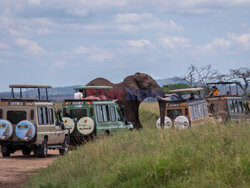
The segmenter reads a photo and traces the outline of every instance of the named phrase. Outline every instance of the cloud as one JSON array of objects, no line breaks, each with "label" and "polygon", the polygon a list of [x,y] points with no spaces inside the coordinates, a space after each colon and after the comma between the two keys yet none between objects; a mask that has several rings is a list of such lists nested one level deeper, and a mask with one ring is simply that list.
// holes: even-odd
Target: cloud
[{"label": "cloud", "polygon": [[28,0],[28,3],[32,5],[40,5],[41,1],[42,0]]},{"label": "cloud", "polygon": [[214,9],[218,9],[222,10],[228,8],[232,8],[234,9],[239,7],[241,8],[250,7],[250,0],[159,0],[155,1],[137,0],[97,0],[93,1],[83,0],[33,0],[14,0],[12,1],[0,0],[1,5],[0,12],[4,12],[8,9],[15,13],[26,12],[31,6],[36,10],[40,10],[32,13],[36,15],[40,13],[43,14],[48,12],[49,8],[51,12],[55,11],[73,15],[76,16],[85,16],[91,14],[96,14],[106,12],[106,13],[123,12],[126,10],[129,12],[132,12],[136,10],[141,10],[145,12],[153,11],[162,12],[178,12],[176,13],[184,12],[197,14],[212,13]]},{"label": "cloud", "polygon": [[136,47],[142,47],[147,46],[151,44],[150,41],[143,39],[141,40],[130,40],[126,42],[131,46]]},{"label": "cloud", "polygon": [[152,16],[154,15],[147,13],[138,14],[140,13],[125,13],[123,14],[118,14],[114,16],[113,22],[111,27],[126,32],[136,32],[144,30],[149,30],[168,31],[178,31],[182,30],[182,27],[178,25],[175,21],[172,20],[168,21],[162,21]]},{"label": "cloud", "polygon": [[168,36],[160,39],[162,43],[165,48],[174,50],[178,48],[187,48],[191,47],[190,40],[190,39],[183,37],[172,36]]},{"label": "cloud", "polygon": [[65,11],[67,12],[67,13],[72,15],[79,16],[86,16],[88,14],[87,10],[83,9],[69,9]]},{"label": "cloud", "polygon": [[85,55],[88,61],[97,62],[103,62],[107,60],[112,59],[114,57],[114,53],[107,50],[102,49],[98,48],[87,48],[83,46],[80,46],[71,51],[69,55],[76,56],[81,55]]},{"label": "cloud", "polygon": [[45,53],[45,50],[35,42],[27,39],[21,38],[20,39],[16,39],[15,44],[24,49],[26,53],[34,55],[40,55]]},{"label": "cloud", "polygon": [[52,62],[52,69],[56,70],[60,70],[64,69],[67,64],[65,61],[56,61]]},{"label": "cloud", "polygon": [[176,12],[180,13],[184,13],[193,14],[200,15],[214,13],[219,13],[219,10],[212,9],[208,8],[193,8],[189,9],[181,9]]},{"label": "cloud", "polygon": [[227,40],[223,38],[215,38],[210,42],[204,45],[198,45],[191,51],[192,55],[197,57],[206,56],[211,56],[218,55],[218,53],[225,52],[228,50],[231,45],[232,44],[230,40]]},{"label": "cloud", "polygon": [[232,33],[231,32],[228,36],[229,39],[234,43],[245,49],[250,49],[250,33],[238,34],[239,35]]},{"label": "cloud", "polygon": [[11,48],[6,44],[2,42],[0,42],[0,50],[4,50],[9,49]]},{"label": "cloud", "polygon": [[125,13],[123,14],[119,14],[115,15],[114,20],[115,23],[137,23],[150,21],[155,19],[153,17],[152,14],[146,13],[141,14],[135,13]]}]

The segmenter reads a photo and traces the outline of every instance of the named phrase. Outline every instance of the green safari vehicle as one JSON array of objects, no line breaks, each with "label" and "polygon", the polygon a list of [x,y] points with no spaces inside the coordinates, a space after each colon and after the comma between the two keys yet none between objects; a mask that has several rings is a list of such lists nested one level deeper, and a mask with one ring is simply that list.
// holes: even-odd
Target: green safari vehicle
[{"label": "green safari vehicle", "polygon": [[[133,126],[131,123],[127,122],[119,105],[113,100],[104,99],[98,95],[101,93],[105,93],[105,90],[109,90],[113,87],[101,86],[82,86],[84,87],[75,88],[76,94],[74,99],[66,99],[62,106],[62,111],[63,121],[65,126],[70,129],[70,139],[72,145],[77,145],[82,143],[86,141],[96,135],[102,135],[106,134],[108,135],[117,131],[132,130]],[[91,95],[87,94],[91,93]],[[81,96],[81,98],[77,97]]]}]

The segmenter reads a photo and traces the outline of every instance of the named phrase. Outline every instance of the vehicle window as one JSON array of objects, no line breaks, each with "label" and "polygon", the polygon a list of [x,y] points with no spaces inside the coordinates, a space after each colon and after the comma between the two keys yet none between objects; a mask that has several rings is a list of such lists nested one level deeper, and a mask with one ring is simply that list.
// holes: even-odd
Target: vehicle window
[{"label": "vehicle window", "polygon": [[96,108],[97,116],[98,122],[103,122],[103,118],[102,109],[100,105],[97,105]]},{"label": "vehicle window", "polygon": [[202,104],[203,112],[203,116],[206,117],[207,117],[207,105],[206,104]]},{"label": "vehicle window", "polygon": [[228,101],[229,105],[229,109],[231,114],[232,114],[236,113],[234,111],[234,104],[232,100],[230,100]]},{"label": "vehicle window", "polygon": [[54,110],[51,108],[48,109],[49,115],[49,124],[52,125],[54,124]]},{"label": "vehicle window", "polygon": [[3,111],[4,110],[0,109],[0,119],[4,118],[3,117]]},{"label": "vehicle window", "polygon": [[25,111],[7,111],[7,120],[11,122],[13,124],[18,124],[19,122],[27,119],[27,115]]},{"label": "vehicle window", "polygon": [[244,109],[243,102],[241,101],[238,102],[239,106],[239,112],[242,113],[244,112]]},{"label": "vehicle window", "polygon": [[167,116],[171,119],[173,120],[177,117],[182,115],[182,110],[180,109],[175,109],[173,110],[167,110]]},{"label": "vehicle window", "polygon": [[191,106],[191,111],[192,119],[195,120],[197,116],[197,114],[194,106]]},{"label": "vehicle window", "polygon": [[43,116],[44,122],[43,121],[44,125],[48,125],[48,111],[46,107],[44,107],[42,108],[43,112]]},{"label": "vehicle window", "polygon": [[120,109],[116,109],[117,111],[116,116],[117,114],[117,121],[123,121],[123,114]]},{"label": "vehicle window", "polygon": [[110,120],[109,115],[108,105],[102,105],[103,116],[103,120],[106,122]]},{"label": "vehicle window", "polygon": [[201,118],[202,116],[201,110],[201,106],[199,105],[197,105],[198,118]]},{"label": "vehicle window", "polygon": [[201,106],[199,105],[194,105],[192,106],[191,107],[191,112],[192,118],[193,120],[200,119],[202,117]]},{"label": "vehicle window", "polygon": [[71,118],[75,121],[77,121],[82,118],[87,116],[87,110],[85,109],[71,109],[70,112],[70,118]]},{"label": "vehicle window", "polygon": [[197,106],[195,105],[196,106],[192,106],[193,115],[192,118],[194,120],[198,119],[199,117]]},{"label": "vehicle window", "polygon": [[34,110],[31,110],[30,113],[30,119],[33,120],[34,120]]},{"label": "vehicle window", "polygon": [[42,107],[38,107],[37,109],[38,123],[40,125],[44,124],[43,123],[43,114]]},{"label": "vehicle window", "polygon": [[110,121],[115,122],[116,121],[115,108],[114,106],[110,106],[109,108],[110,112]]},{"label": "vehicle window", "polygon": [[37,108],[38,120],[38,124],[41,125],[48,125],[48,111],[47,107],[39,107]]},{"label": "vehicle window", "polygon": [[233,100],[233,103],[234,113],[238,113],[238,109],[237,106],[238,108],[237,101],[236,100]]}]

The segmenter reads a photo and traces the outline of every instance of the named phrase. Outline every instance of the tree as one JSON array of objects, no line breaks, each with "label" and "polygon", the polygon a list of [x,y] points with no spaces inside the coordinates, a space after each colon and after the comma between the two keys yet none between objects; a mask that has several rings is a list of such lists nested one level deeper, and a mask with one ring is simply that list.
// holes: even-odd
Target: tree
[{"label": "tree", "polygon": [[187,75],[183,77],[183,80],[187,81],[189,86],[191,87],[196,86],[197,81],[196,78],[197,67],[196,66],[191,64],[188,68],[188,73]]},{"label": "tree", "polygon": [[244,96],[248,96],[248,90],[250,79],[250,69],[246,67],[241,67],[243,68],[234,69],[230,69],[229,71],[228,80],[234,81],[238,81],[242,80],[244,84],[243,85],[240,81],[237,85],[243,90],[244,94]]},{"label": "tree", "polygon": [[199,86],[206,87],[206,83],[211,82],[222,81],[219,79],[222,79],[221,75],[218,72],[218,71],[212,68],[212,65],[206,65],[199,68],[191,64],[188,69],[188,73],[187,75],[183,77],[183,80],[187,81],[190,87],[197,87]]}]

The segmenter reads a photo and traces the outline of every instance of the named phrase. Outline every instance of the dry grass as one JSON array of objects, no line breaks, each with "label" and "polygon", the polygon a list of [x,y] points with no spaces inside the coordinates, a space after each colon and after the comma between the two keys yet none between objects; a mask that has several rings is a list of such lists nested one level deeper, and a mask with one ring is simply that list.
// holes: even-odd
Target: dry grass
[{"label": "dry grass", "polygon": [[156,102],[142,102],[140,105],[139,111],[141,112],[146,111],[156,114],[160,115],[159,114],[159,104]]}]

